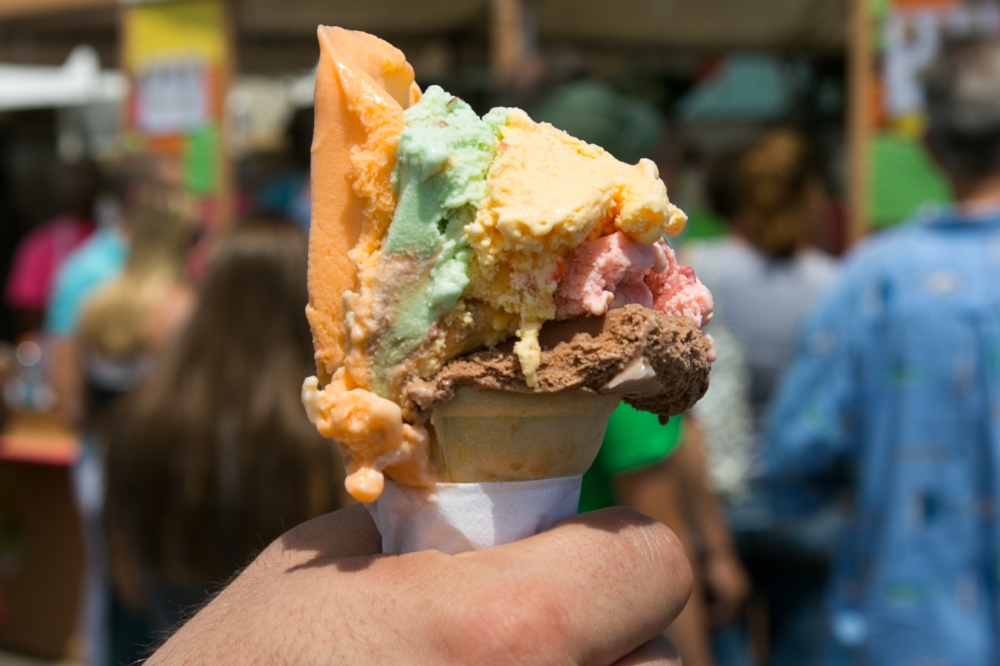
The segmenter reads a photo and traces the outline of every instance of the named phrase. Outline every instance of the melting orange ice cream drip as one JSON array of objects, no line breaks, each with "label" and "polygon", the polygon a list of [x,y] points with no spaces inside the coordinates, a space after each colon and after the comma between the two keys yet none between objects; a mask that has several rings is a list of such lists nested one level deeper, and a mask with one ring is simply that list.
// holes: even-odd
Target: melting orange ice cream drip
[{"label": "melting orange ice cream drip", "polygon": [[417,463],[427,459],[429,441],[426,429],[404,423],[400,406],[369,391],[358,388],[351,389],[343,382],[344,374],[338,372],[330,383],[320,391],[316,377],[308,378],[303,387],[303,402],[320,433],[339,442],[347,454],[347,472],[346,488],[351,495],[362,502],[373,502],[382,492],[384,481],[382,470],[386,469],[399,481],[408,485],[426,485],[434,479],[428,478],[429,471]]},{"label": "melting orange ice cream drip", "polygon": [[423,428],[404,424],[399,406],[371,392],[365,343],[370,334],[372,286],[382,241],[396,207],[396,194],[391,181],[397,140],[404,127],[403,109],[420,99],[412,68],[398,49],[369,34],[322,26],[318,31],[321,53],[316,86],[316,121],[312,151],[312,223],[310,233],[309,284],[310,300],[307,311],[314,338],[319,379],[309,378],[303,388],[303,401],[322,434],[341,443],[348,458],[347,490],[360,501],[372,501],[381,493],[383,469],[388,468],[399,479],[426,485],[430,474],[426,452],[427,435]]}]

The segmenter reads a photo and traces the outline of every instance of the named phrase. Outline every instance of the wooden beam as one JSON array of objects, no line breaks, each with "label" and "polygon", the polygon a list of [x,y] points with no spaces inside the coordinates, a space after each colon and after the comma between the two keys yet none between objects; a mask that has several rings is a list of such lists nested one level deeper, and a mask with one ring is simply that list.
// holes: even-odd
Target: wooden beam
[{"label": "wooden beam", "polygon": [[116,0],[0,0],[0,19],[5,19],[37,16],[71,10],[91,9],[112,7],[116,4]]},{"label": "wooden beam", "polygon": [[490,0],[490,64],[491,74],[495,82],[501,85],[507,84],[535,51],[537,38],[537,4],[535,0]]},{"label": "wooden beam", "polygon": [[872,130],[873,104],[872,86],[875,66],[873,61],[872,34],[873,19],[870,7],[870,0],[851,0],[849,51],[848,165],[847,184],[848,205],[847,210],[848,244],[854,244],[869,232],[870,171],[869,156]]},{"label": "wooden beam", "polygon": [[491,0],[490,7],[490,48],[491,54],[490,61],[491,73],[495,81],[506,83],[512,78],[523,57],[524,45],[522,29],[522,0]]}]

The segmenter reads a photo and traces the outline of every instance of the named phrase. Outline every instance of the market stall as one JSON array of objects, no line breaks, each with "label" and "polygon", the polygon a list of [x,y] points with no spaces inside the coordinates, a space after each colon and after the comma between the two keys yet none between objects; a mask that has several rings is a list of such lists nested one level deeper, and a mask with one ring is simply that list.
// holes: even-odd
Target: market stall
[{"label": "market stall", "polygon": [[[710,89],[709,61],[718,77],[715,88],[678,107],[682,122],[702,122],[702,133],[725,137],[730,125],[747,122],[747,115],[712,116],[719,99],[736,98],[745,114],[748,98],[723,87],[725,73],[749,61],[725,62],[725,55],[749,49],[755,55],[840,58],[849,39],[848,0],[619,0],[376,0],[332,3],[325,0],[170,0],[135,2],[112,0],[0,0],[0,20],[6,29],[0,53],[0,97],[0,109],[74,107],[99,102],[122,109],[127,149],[167,155],[177,162],[185,188],[203,202],[206,220],[220,228],[233,216],[235,175],[231,147],[244,152],[280,144],[275,129],[284,125],[294,107],[307,105],[311,96],[311,75],[316,57],[315,26],[333,24],[374,32],[400,45],[414,64],[420,82],[442,82],[487,100],[541,50],[569,49],[601,63],[606,70],[627,70],[638,62],[648,75],[699,78]],[[6,606],[5,623],[0,623],[0,646],[54,657],[72,651],[81,551],[69,486],[69,466],[77,454],[75,435],[42,413],[17,413],[0,439],[0,492],[9,495],[14,538],[2,541],[5,515],[0,515],[0,590]],[[751,119],[757,124],[772,121],[793,104],[772,105],[783,94],[778,80],[771,98],[755,97],[765,111]],[[853,157],[864,154],[868,134],[856,133]],[[859,236],[866,226],[859,208],[853,228]],[[765,79],[784,65],[753,69]],[[860,176],[850,181],[851,192],[860,192],[866,181]]]}]

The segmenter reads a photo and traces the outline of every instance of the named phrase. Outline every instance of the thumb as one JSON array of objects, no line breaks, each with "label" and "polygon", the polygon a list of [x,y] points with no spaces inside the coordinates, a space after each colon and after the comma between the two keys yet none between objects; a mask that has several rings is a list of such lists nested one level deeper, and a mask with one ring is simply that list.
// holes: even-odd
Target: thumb
[{"label": "thumb", "polygon": [[282,535],[263,552],[261,557],[274,562],[279,559],[281,565],[290,568],[304,563],[328,559],[376,555],[382,552],[382,540],[374,521],[363,505],[358,504],[319,517],[301,524]]}]

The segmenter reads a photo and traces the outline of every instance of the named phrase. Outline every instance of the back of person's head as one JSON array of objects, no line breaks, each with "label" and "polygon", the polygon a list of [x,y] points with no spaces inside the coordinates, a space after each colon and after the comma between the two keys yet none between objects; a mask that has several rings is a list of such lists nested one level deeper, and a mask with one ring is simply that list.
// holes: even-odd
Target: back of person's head
[{"label": "back of person's head", "polygon": [[752,244],[767,256],[774,258],[789,258],[800,247],[807,235],[806,202],[811,189],[820,183],[818,163],[810,142],[797,130],[782,128],[768,131],[752,144],[739,159],[735,181],[736,186],[735,207],[739,229]]},{"label": "back of person's head", "polygon": [[314,119],[315,115],[314,107],[298,109],[293,113],[287,125],[286,132],[288,146],[294,165],[308,170],[311,158],[311,150],[314,128]]},{"label": "back of person's head", "polygon": [[239,227],[222,239],[200,291],[199,301],[186,331],[164,355],[146,384],[122,407],[123,420],[112,437],[109,453],[109,510],[113,528],[130,537],[145,569],[160,579],[175,583],[202,583],[229,575],[259,548],[295,524],[339,507],[342,478],[336,446],[320,437],[306,416],[300,401],[301,381],[314,371],[310,333],[306,317],[306,239],[292,223],[254,222]]},{"label": "back of person's head", "polygon": [[124,215],[127,221],[129,244],[129,256],[123,274],[97,291],[90,299],[81,314],[79,338],[84,347],[112,357],[133,357],[148,351],[150,318],[170,292],[183,281],[186,259],[197,224],[196,212],[189,198],[175,188],[151,182],[133,186],[126,197]]},{"label": "back of person's head", "polygon": [[928,137],[940,161],[953,177],[975,180],[1000,173],[1000,40],[994,37],[975,36],[947,43],[941,53],[924,74],[924,79],[929,126]]},{"label": "back of person's head", "polygon": [[743,146],[726,148],[713,155],[709,161],[705,181],[705,201],[712,212],[724,219],[731,222],[736,216],[738,211],[737,192],[737,179],[740,160],[745,150]]}]

